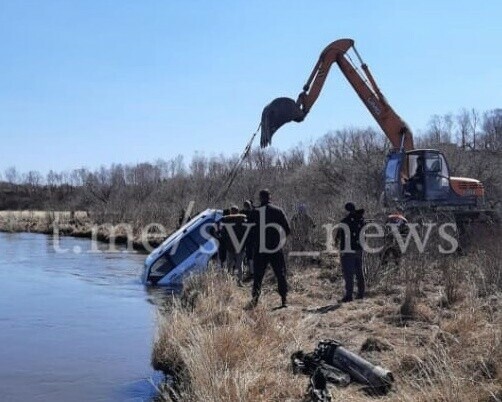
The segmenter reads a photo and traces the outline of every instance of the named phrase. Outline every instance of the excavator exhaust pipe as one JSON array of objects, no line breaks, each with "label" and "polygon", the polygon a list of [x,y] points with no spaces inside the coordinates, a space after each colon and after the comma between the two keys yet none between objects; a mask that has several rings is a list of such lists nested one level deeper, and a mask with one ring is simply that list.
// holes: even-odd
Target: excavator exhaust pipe
[{"label": "excavator exhaust pipe", "polygon": [[261,121],[261,135],[260,146],[263,148],[271,144],[271,140],[274,133],[285,124],[292,121],[300,122],[304,119],[305,114],[293,99],[285,97],[281,97],[274,100],[263,109]]}]

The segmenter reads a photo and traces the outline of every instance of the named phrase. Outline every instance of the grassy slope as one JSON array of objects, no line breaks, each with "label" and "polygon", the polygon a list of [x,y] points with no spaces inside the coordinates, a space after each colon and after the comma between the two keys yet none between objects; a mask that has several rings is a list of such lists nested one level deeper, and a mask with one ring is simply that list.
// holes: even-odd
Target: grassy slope
[{"label": "grassy slope", "polygon": [[[237,288],[232,279],[221,273],[213,272],[190,281],[181,300],[175,300],[159,314],[157,338],[153,353],[153,363],[156,368],[175,368],[181,381],[179,392],[182,401],[273,401],[302,400],[309,378],[292,374],[289,357],[297,349],[312,351],[320,339],[329,338],[341,340],[348,348],[358,352],[365,340],[376,338],[390,347],[379,352],[365,352],[363,356],[393,371],[397,379],[394,389],[388,396],[378,399],[384,401],[498,401],[502,396],[502,295],[494,290],[485,272],[500,272],[500,258],[491,256],[483,262],[493,271],[479,270],[480,254],[472,254],[466,257],[451,259],[438,264],[419,263],[411,259],[396,273],[371,289],[368,299],[347,304],[325,314],[314,313],[315,307],[336,303],[343,291],[337,265],[331,264],[324,268],[306,266],[290,268],[291,305],[288,309],[272,310],[279,302],[273,277],[269,274],[261,303],[255,311],[247,312],[242,309],[249,298],[250,290]],[[356,401],[369,400],[356,384],[344,389],[332,388],[333,400]],[[169,392],[164,392],[165,399],[169,399]],[[463,275],[451,275],[461,271]],[[423,275],[416,275],[421,269]]]}]

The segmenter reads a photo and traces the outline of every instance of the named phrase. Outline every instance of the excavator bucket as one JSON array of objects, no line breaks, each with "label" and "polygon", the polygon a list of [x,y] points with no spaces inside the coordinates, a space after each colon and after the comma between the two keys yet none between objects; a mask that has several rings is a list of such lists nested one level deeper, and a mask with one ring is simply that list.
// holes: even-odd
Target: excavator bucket
[{"label": "excavator bucket", "polygon": [[274,100],[263,109],[261,121],[261,137],[260,146],[263,148],[271,144],[271,140],[274,133],[283,125],[291,121],[300,122],[304,119],[305,115],[304,113],[293,99],[284,97],[282,97]]}]

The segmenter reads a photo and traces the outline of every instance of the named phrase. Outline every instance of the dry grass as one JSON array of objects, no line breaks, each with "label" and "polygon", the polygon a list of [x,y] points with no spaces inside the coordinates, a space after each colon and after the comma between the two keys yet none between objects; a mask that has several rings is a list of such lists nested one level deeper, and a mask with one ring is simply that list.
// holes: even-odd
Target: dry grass
[{"label": "dry grass", "polygon": [[49,234],[53,234],[57,233],[63,236],[71,236],[83,238],[95,238],[100,241],[108,243],[125,244],[131,243],[133,248],[140,251],[149,251],[161,243],[166,238],[162,234],[152,233],[145,234],[140,230],[134,230],[133,225],[123,224],[106,224],[98,225],[93,222],[85,211],[76,211],[72,213],[69,211],[0,211],[0,231],[5,232],[28,232]]},{"label": "dry grass", "polygon": [[[350,349],[358,352],[363,345],[383,343],[386,347],[362,352],[365,357],[393,371],[397,379],[393,392],[379,400],[387,401],[496,401],[502,398],[502,297],[500,289],[492,289],[490,294],[479,291],[479,267],[473,266],[474,255],[448,260],[449,269],[463,270],[464,275],[453,274],[450,279],[459,283],[444,283],[444,265],[407,262],[400,270],[429,269],[413,276],[415,287],[410,286],[409,274],[402,274],[383,292],[372,290],[368,299],[347,304],[324,314],[316,313],[316,307],[334,304],[342,292],[342,281],[336,273],[338,268],[293,267],[289,280],[291,287],[290,308],[281,310],[273,310],[279,303],[274,280],[268,276],[262,302],[256,310],[249,312],[242,310],[249,298],[250,289],[240,289],[224,274],[213,271],[190,282],[182,298],[176,299],[158,316],[158,332],[153,354],[154,367],[162,369],[174,369],[179,378],[179,399],[185,401],[302,401],[307,385],[308,377],[292,375],[289,361],[291,353],[299,349],[311,351],[323,337],[339,339]],[[345,389],[331,388],[334,400],[365,401],[369,398],[354,384]],[[444,286],[456,289],[447,304],[440,302],[447,292]]]},{"label": "dry grass", "polygon": [[[63,219],[69,219],[71,215],[70,211],[48,211],[32,210],[14,211],[10,211],[2,210],[0,213],[0,217],[10,217],[18,219],[20,218],[25,219],[34,219],[32,218],[41,219],[46,219],[48,215],[59,215]],[[84,211],[74,211],[74,217],[77,218],[84,219],[87,217],[87,213]]]},{"label": "dry grass", "polygon": [[56,219],[58,221],[61,232],[73,231],[80,222],[81,225],[89,223],[88,217],[86,211],[75,211],[73,214],[69,211],[46,211],[24,210],[22,211],[0,211],[0,231],[13,232],[24,232],[47,233],[52,232],[53,224]]},{"label": "dry grass", "polygon": [[[286,310],[270,311],[269,298],[252,312],[244,312],[243,308],[248,298],[248,292],[240,291],[224,273],[213,272],[195,279],[196,283],[189,284],[188,296],[180,299],[174,300],[167,313],[159,318],[159,332],[153,355],[154,367],[159,368],[176,368],[181,381],[180,393],[183,400],[206,401],[231,401],[284,400],[301,398],[304,386],[298,383],[297,379],[289,375],[288,363],[290,354],[301,346],[296,335],[311,324],[304,320],[293,321]],[[198,291],[193,294],[194,287]]]}]

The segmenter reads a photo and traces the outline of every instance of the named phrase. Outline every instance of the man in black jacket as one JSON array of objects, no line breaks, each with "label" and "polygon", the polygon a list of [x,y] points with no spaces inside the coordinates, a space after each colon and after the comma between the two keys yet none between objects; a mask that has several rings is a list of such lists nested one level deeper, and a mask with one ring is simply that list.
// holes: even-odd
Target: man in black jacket
[{"label": "man in black jacket", "polygon": [[362,266],[362,248],[360,234],[365,224],[364,217],[364,209],[356,209],[354,203],[350,202],[345,205],[345,210],[349,213],[341,222],[336,237],[336,242],[340,248],[340,257],[343,275],[345,283],[345,294],[340,302],[349,302],[353,300],[354,277],[356,277],[358,293],[356,298],[361,299],[364,297],[365,287],[365,281]]},{"label": "man in black jacket", "polygon": [[254,278],[252,293],[252,299],[246,308],[250,309],[256,306],[260,297],[263,278],[268,264],[270,263],[278,282],[278,293],[280,294],[282,303],[280,307],[287,307],[287,298],[288,286],[286,278],[286,266],[283,248],[286,242],[286,238],[290,233],[290,228],[286,217],[282,209],[270,203],[270,192],[265,189],[260,191],[260,207],[254,209],[250,217],[250,221],[254,224],[252,235],[255,248],[254,255]]}]

